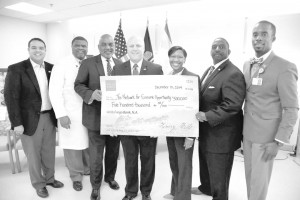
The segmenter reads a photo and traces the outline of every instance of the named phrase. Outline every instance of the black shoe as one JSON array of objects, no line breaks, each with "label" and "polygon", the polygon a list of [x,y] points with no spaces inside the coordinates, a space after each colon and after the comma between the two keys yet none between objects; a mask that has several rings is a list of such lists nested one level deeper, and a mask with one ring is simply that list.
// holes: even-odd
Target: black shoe
[{"label": "black shoe", "polygon": [[125,197],[121,200],[131,200],[135,198],[136,196],[125,195]]},{"label": "black shoe", "polygon": [[82,184],[82,182],[80,181],[75,181],[74,180],[73,185],[74,190],[79,191],[81,191],[83,187]]},{"label": "black shoe", "polygon": [[113,181],[104,181],[108,183],[110,188],[114,190],[118,190],[120,188],[118,184],[115,180],[111,180]]},{"label": "black shoe", "polygon": [[142,200],[152,200],[150,195],[142,195]]},{"label": "black shoe", "polygon": [[65,185],[63,183],[57,180],[53,180],[55,181],[51,183],[46,183],[46,185],[51,186],[54,188],[61,188]]},{"label": "black shoe", "polygon": [[37,189],[36,192],[39,197],[44,198],[45,198],[49,196],[48,191],[45,186],[44,188],[43,186],[43,188]]},{"label": "black shoe", "polygon": [[100,196],[99,190],[95,189],[92,189],[92,194],[91,192],[90,200],[100,200],[101,197]]}]

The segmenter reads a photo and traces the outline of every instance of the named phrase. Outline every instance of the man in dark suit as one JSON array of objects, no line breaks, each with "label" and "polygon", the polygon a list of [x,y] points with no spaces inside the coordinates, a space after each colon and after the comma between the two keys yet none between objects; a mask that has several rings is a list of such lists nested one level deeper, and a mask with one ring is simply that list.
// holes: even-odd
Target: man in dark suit
[{"label": "man in dark suit", "polygon": [[[121,136],[121,142],[123,147],[125,160],[125,167],[126,179],[127,183],[125,189],[126,194],[123,200],[130,200],[136,197],[138,192],[138,187],[139,183],[138,176],[138,158],[139,150],[140,148],[141,169],[141,173],[140,188],[142,195],[142,200],[151,200],[150,194],[151,192],[155,174],[155,155],[157,142],[157,138],[146,136]],[[142,39],[138,37],[134,36],[129,38],[127,42],[127,47],[128,53],[130,60],[120,65],[116,65],[113,70],[112,75],[118,76],[123,75],[162,75],[163,73],[161,66],[147,61],[143,59],[144,43]]]},{"label": "man in dark suit", "polygon": [[16,134],[21,135],[21,140],[24,151],[28,160],[29,173],[32,185],[36,189],[37,195],[43,198],[48,197],[48,192],[45,185],[49,185],[55,188],[62,188],[64,184],[54,179],[55,150],[56,140],[56,120],[49,97],[48,90],[48,85],[51,72],[53,65],[43,61],[46,54],[46,46],[43,40],[39,38],[33,38],[28,43],[29,59],[20,62],[9,66],[5,82],[5,86],[4,95],[12,128]]},{"label": "man in dark suit", "polygon": [[195,115],[200,122],[199,145],[200,175],[201,185],[197,188],[192,188],[192,194],[204,194],[212,196],[214,200],[227,200],[230,176],[233,163],[234,151],[240,147],[242,138],[243,118],[243,114],[242,107],[245,96],[245,82],[243,74],[235,65],[230,62],[228,57],[230,53],[229,44],[224,38],[218,38],[212,43],[211,54],[214,66],[211,67],[206,71],[201,79],[200,106],[200,112]]},{"label": "man in dark suit", "polygon": [[101,36],[98,47],[100,54],[96,56],[87,59],[82,62],[75,81],[75,91],[80,95],[83,100],[82,123],[88,129],[90,161],[90,179],[92,186],[91,200],[100,199],[100,188],[103,176],[103,168],[102,164],[104,147],[106,148],[105,163],[105,181],[109,184],[112,189],[119,189],[119,185],[114,179],[117,167],[117,162],[119,151],[120,140],[116,137],[105,136],[100,134],[100,125],[101,103],[101,96],[100,80],[99,76],[111,75],[112,67],[116,64],[121,64],[119,60],[112,58],[115,50],[115,44],[112,36],[105,34]]}]

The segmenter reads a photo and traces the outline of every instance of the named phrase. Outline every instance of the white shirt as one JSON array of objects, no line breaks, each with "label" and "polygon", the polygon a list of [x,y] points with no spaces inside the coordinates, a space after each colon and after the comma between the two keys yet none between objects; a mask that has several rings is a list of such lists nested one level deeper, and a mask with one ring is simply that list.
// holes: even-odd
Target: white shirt
[{"label": "white shirt", "polygon": [[48,84],[48,80],[46,75],[45,66],[44,62],[40,65],[36,63],[32,60],[30,58],[30,61],[33,67],[39,85],[42,102],[41,111],[51,110],[52,107],[49,96]]},{"label": "white shirt", "polygon": [[[103,66],[105,74],[107,77],[108,75],[107,69],[108,61],[107,63],[107,58],[106,58],[101,55],[101,57],[102,63],[104,67]],[[112,58],[112,56],[109,60],[112,70],[115,64]]]},{"label": "white shirt", "polygon": [[133,63],[130,59],[131,69],[131,74],[133,74],[133,66],[136,64],[137,64],[138,68],[137,66],[137,69],[140,75],[141,66],[142,66],[143,59],[141,59],[138,63]]}]

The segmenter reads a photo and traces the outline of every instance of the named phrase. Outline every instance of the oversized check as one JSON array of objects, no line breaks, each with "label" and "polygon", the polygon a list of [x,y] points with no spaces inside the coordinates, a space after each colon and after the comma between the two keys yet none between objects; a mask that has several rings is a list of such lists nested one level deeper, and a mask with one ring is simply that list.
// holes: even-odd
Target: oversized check
[{"label": "oversized check", "polygon": [[194,76],[149,75],[147,76],[101,76],[100,81],[102,93],[101,114],[101,134],[127,135],[150,136],[198,137],[199,129],[199,123],[196,119],[195,115],[199,110],[199,101],[198,78]]}]

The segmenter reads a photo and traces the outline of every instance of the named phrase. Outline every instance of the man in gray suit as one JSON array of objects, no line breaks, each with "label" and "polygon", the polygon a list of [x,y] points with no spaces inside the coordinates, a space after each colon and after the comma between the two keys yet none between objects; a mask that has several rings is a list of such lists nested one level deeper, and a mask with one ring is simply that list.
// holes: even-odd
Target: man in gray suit
[{"label": "man in gray suit", "polygon": [[278,56],[272,51],[272,44],[276,38],[276,27],[271,23],[267,21],[260,21],[254,27],[252,33],[252,45],[255,52],[255,58],[245,62],[244,67],[244,72],[246,83],[247,91],[244,109],[244,124],[243,133],[244,137],[243,146],[244,150],[245,170],[247,186],[248,200],[265,200],[266,198],[275,156],[277,155],[279,147],[288,142],[294,126],[296,122],[298,113],[297,82],[298,77],[296,65]]},{"label": "man in gray suit", "polygon": [[[138,155],[140,151],[141,167],[140,189],[142,194],[142,200],[151,200],[150,194],[151,192],[155,174],[155,155],[157,142],[157,138],[152,138],[148,136],[121,136],[121,142],[123,147],[125,160],[126,185],[125,192],[126,194],[123,200],[131,200],[137,196],[139,183],[138,176]],[[142,39],[138,37],[133,36],[127,41],[127,45],[128,53],[130,60],[114,67],[112,74],[117,76],[122,75],[163,75],[162,66],[147,61],[143,59],[144,47],[144,43]]]},{"label": "man in gray suit", "polygon": [[[88,129],[90,161],[90,179],[92,186],[91,200],[100,199],[100,188],[103,176],[103,168],[102,164],[104,147],[106,148],[106,153],[108,150],[107,142],[109,136],[101,135],[100,130],[101,99],[102,98],[100,84],[100,76],[111,75],[112,66],[122,63],[119,60],[112,58],[115,49],[115,45],[112,36],[106,34],[101,36],[98,47],[100,52],[99,55],[89,58],[83,61],[78,72],[75,82],[75,91],[80,95],[83,100],[82,123]],[[106,180],[112,189],[119,189],[118,183],[113,179],[116,171],[117,161],[119,149],[119,141],[117,140],[115,145],[110,146],[115,148],[115,153],[110,153],[113,157],[114,161],[114,165],[109,165],[115,167],[111,176],[105,176]]]}]

